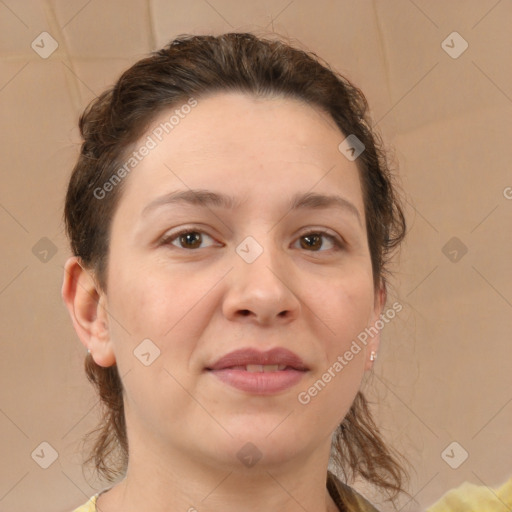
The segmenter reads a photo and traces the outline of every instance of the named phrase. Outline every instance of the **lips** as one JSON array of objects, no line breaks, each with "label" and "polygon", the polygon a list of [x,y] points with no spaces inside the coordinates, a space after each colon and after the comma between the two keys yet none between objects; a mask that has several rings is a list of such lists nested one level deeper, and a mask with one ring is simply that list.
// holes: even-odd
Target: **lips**
[{"label": "lips", "polygon": [[272,395],[286,390],[297,384],[301,380],[308,370],[302,360],[295,353],[283,348],[277,348],[264,352],[253,349],[243,349],[232,352],[222,357],[213,364],[206,368],[209,374],[226,384],[237,389],[253,395]]},{"label": "lips", "polygon": [[206,369],[209,370],[238,369],[244,369],[250,372],[257,372],[259,371],[266,372],[290,369],[301,371],[307,371],[307,368],[299,356],[288,350],[283,348],[277,348],[263,352],[253,349],[242,349],[234,351],[222,357]]}]

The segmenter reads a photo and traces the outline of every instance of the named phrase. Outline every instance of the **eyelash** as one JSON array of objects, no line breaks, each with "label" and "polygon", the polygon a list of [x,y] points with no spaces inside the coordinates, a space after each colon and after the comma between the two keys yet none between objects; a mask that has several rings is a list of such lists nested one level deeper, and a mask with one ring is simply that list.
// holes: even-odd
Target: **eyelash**
[{"label": "eyelash", "polygon": [[[333,248],[326,250],[318,250],[320,251],[311,250],[306,252],[325,252],[329,250],[339,251],[345,248],[345,244],[333,235],[326,231],[321,229],[308,231],[302,234],[298,237],[297,241],[305,237],[313,235],[319,235],[329,240],[333,244]],[[201,248],[192,249],[183,247],[175,246],[172,242],[182,236],[182,235],[194,233],[205,235],[213,239],[209,234],[201,230],[188,227],[177,232],[169,234],[163,237],[161,241],[161,245],[173,245],[174,247],[188,251],[193,251]]]}]

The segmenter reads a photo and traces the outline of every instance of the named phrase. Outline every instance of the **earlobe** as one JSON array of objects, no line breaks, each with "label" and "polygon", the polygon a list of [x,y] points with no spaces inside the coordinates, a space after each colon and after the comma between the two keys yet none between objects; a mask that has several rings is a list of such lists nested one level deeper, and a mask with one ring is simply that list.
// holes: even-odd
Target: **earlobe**
[{"label": "earlobe", "polygon": [[70,257],[65,264],[62,291],[62,296],[72,320],[76,332],[84,346],[90,351],[94,360],[98,365],[106,367],[111,366],[116,362],[110,337],[108,316],[106,312],[106,296],[90,273],[83,267],[77,257]]},{"label": "earlobe", "polygon": [[378,290],[375,294],[374,312],[372,320],[372,326],[378,329],[378,331],[367,344],[366,351],[365,371],[371,370],[378,356],[378,352],[380,344],[380,339],[381,331],[378,327],[378,320],[380,320],[387,296],[385,282],[382,280]]}]

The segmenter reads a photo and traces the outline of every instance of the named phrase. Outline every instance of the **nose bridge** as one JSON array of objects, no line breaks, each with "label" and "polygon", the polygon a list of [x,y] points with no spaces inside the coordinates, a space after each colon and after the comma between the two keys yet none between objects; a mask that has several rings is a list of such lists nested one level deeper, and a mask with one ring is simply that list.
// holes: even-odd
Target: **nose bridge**
[{"label": "nose bridge", "polygon": [[277,247],[270,233],[266,233],[258,235],[259,241],[254,236],[248,236],[237,246],[236,251],[239,260],[235,264],[236,271],[240,278],[252,286],[260,287],[262,289],[269,287],[277,289],[285,285],[283,283],[286,277],[283,273],[284,268],[283,264],[284,255],[279,247]]}]

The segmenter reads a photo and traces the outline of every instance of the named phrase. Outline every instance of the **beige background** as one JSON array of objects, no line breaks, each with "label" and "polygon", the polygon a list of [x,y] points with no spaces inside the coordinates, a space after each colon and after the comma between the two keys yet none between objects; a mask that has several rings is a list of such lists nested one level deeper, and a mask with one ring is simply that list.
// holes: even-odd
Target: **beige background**
[{"label": "beige background", "polygon": [[[1,445],[0,510],[13,512],[38,511],[68,512],[97,491],[86,483],[80,467],[80,437],[94,425],[97,401],[82,371],[83,351],[59,296],[64,262],[68,254],[61,217],[66,182],[78,151],[77,118],[83,107],[132,63],[182,32],[275,31],[297,39],[304,47],[314,51],[363,88],[385,140],[394,150],[408,204],[410,233],[398,264],[391,301],[399,300],[405,308],[384,332],[384,344],[368,390],[380,403],[375,409],[386,436],[409,458],[412,468],[410,491],[416,501],[402,500],[401,511],[422,510],[447,490],[466,481],[495,487],[512,475],[511,268],[512,185],[511,160],[512,69],[510,65],[512,5],[509,1],[484,0],[460,1],[394,0],[390,1],[260,0],[256,2],[228,0],[152,1],[90,0],[0,1],[0,57],[1,159],[0,224],[3,245],[0,272],[1,347],[0,420]],[[455,440],[470,456],[458,469],[452,469],[440,455]],[[49,443],[59,456],[48,469],[42,469],[30,455],[43,442]],[[441,45],[454,30],[470,45],[458,58],[451,57]],[[40,53],[51,48],[48,38],[43,49],[38,36],[45,30],[58,42],[58,49],[45,59],[30,47],[34,39]],[[444,44],[453,55],[462,48],[462,42],[452,35]],[[465,255],[455,245],[442,249],[453,236],[468,249]],[[455,448],[451,461],[459,461],[462,448]],[[46,458],[52,452],[43,446]]]}]

